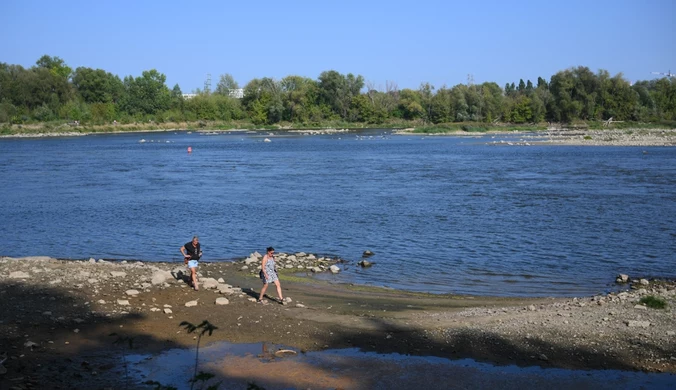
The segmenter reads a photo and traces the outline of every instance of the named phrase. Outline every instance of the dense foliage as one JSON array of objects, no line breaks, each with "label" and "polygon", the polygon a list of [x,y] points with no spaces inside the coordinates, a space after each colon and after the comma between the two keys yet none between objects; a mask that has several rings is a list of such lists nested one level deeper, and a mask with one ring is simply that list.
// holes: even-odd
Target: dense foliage
[{"label": "dense foliage", "polygon": [[608,120],[652,122],[676,120],[676,81],[666,78],[638,82],[632,85],[619,74],[614,76],[603,70],[596,73],[583,66],[558,72],[547,81],[539,76],[536,86],[529,80],[505,85],[504,89],[494,82],[459,84],[450,88],[444,86],[437,88],[425,82],[417,90],[407,89],[399,90],[395,84],[388,83],[383,90],[367,83],[361,75],[344,75],[332,70],[321,73],[317,80],[294,75],[278,80],[267,78],[253,79],[245,85],[243,98],[239,99],[230,93],[239,86],[230,74],[222,75],[213,93],[198,93],[195,98],[185,99],[178,84],[171,89],[166,86],[166,76],[154,69],[145,71],[138,77],[127,76],[123,79],[104,70],[79,67],[73,71],[61,58],[44,55],[30,68],[0,63],[0,123],[46,122],[52,120],[71,120],[95,124],[143,122],[175,122],[200,120],[245,121],[258,125],[270,125],[284,122],[302,125],[317,125],[330,121],[373,124],[408,121],[425,124],[461,122],[505,122],[512,123],[563,122]]}]

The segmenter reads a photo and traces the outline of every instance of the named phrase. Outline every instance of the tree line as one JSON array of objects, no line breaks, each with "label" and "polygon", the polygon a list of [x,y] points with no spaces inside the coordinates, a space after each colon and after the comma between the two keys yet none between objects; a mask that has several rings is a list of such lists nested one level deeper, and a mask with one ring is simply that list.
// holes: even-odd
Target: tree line
[{"label": "tree line", "polygon": [[581,66],[557,72],[549,80],[539,77],[534,85],[530,80],[506,84],[503,88],[494,82],[458,84],[452,87],[442,86],[438,88],[425,82],[417,89],[399,89],[395,83],[388,83],[383,87],[365,81],[361,75],[343,74],[333,70],[322,72],[317,79],[291,75],[279,80],[265,77],[251,80],[243,88],[243,99],[233,97],[231,91],[240,87],[230,74],[222,74],[214,91],[197,91],[195,98],[185,99],[179,85],[168,88],[165,75],[154,69],[145,71],[138,77],[128,76],[122,78],[104,70],[80,67],[73,70],[61,58],[44,55],[30,68],[0,62],[0,123],[16,124],[57,120],[74,120],[93,124],[145,122],[222,121],[243,121],[258,125],[288,123],[309,126],[334,121],[351,123],[382,124],[405,121],[423,124],[435,124],[456,122],[519,123],[594,121],[612,119],[620,121],[655,122],[676,120],[676,80],[666,78],[630,83],[620,74],[613,76],[603,69],[595,73],[588,68]]}]

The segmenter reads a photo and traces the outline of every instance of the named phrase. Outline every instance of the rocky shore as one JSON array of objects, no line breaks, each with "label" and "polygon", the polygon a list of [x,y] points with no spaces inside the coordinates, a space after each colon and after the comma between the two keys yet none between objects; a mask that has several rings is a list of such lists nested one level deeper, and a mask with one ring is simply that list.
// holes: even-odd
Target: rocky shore
[{"label": "rocky shore", "polygon": [[676,129],[634,129],[616,130],[612,129],[598,130],[590,130],[550,129],[545,132],[534,134],[527,134],[522,136],[520,141],[513,144],[517,145],[538,144],[594,146],[676,146]]},{"label": "rocky shore", "polygon": [[[189,288],[183,263],[115,262],[91,259],[76,261],[44,257],[0,258],[0,363],[0,388],[17,389],[117,388],[125,373],[120,346],[114,344],[116,336],[134,339],[134,352],[152,353],[168,349],[194,347],[195,337],[177,326],[183,321],[198,323],[205,319],[219,328],[205,341],[268,342],[286,345],[301,352],[335,348],[356,347],[366,351],[474,359],[490,363],[580,369],[613,369],[676,373],[676,282],[627,278],[626,291],[590,297],[564,298],[512,298],[435,295],[326,283],[307,276],[317,272],[340,272],[341,260],[302,253],[279,255],[280,276],[287,305],[280,305],[270,298],[267,305],[255,304],[261,285],[256,273],[260,266],[260,255],[255,253],[240,261],[228,263],[200,263],[200,291]],[[647,297],[667,304],[662,310],[649,307]]]},{"label": "rocky shore", "polygon": [[[474,133],[461,131],[433,134],[427,134],[413,133],[411,128],[393,133],[400,135],[445,136],[462,136],[478,138],[490,136],[492,140],[488,142],[489,145],[512,146],[553,145],[594,146],[676,146],[676,129],[609,129],[597,130],[579,129],[551,128],[545,131],[517,133],[510,131],[490,131],[486,133]],[[495,138],[511,134],[516,140],[503,140]]]}]

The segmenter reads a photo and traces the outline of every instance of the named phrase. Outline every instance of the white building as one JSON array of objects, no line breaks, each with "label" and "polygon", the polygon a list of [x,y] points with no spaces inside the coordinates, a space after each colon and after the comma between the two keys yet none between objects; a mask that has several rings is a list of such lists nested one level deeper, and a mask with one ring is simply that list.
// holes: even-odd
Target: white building
[{"label": "white building", "polygon": [[[244,94],[244,90],[241,88],[237,89],[230,89],[228,94],[230,97],[239,99],[243,98]],[[192,93],[188,93],[186,94],[182,94],[182,96],[184,100],[188,100],[198,96],[198,94]]]}]

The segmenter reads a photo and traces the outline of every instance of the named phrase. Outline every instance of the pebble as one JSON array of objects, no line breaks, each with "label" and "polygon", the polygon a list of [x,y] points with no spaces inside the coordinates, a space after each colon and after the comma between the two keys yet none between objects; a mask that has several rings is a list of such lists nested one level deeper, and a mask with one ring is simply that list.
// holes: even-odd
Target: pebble
[{"label": "pebble", "polygon": [[129,296],[134,296],[134,297],[138,295],[139,293],[139,291],[134,289],[130,289],[130,290],[125,291],[125,294]]},{"label": "pebble", "polygon": [[192,307],[197,306],[198,302],[197,300],[192,300],[194,301],[189,301],[185,303],[185,306],[188,307]]},{"label": "pebble", "polygon": [[634,327],[647,328],[650,326],[650,322],[648,321],[641,321],[633,320],[629,320],[625,322],[628,327]]}]

